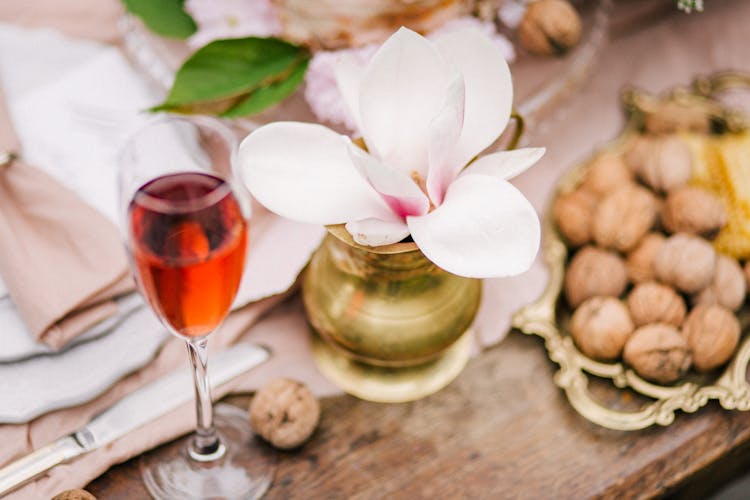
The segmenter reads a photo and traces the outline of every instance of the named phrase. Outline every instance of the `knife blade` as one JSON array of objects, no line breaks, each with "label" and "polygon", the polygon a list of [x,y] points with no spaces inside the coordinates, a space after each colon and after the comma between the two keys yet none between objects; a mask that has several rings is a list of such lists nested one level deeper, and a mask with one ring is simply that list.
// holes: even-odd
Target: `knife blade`
[{"label": "knife blade", "polygon": [[[135,429],[193,399],[191,374],[186,369],[176,371],[141,388],[126,396],[110,407],[92,418],[89,423],[77,431],[37,450],[0,469],[0,497],[53,467],[105,445]],[[266,348],[246,343],[239,343],[211,357],[209,364],[209,379],[212,389],[228,381],[267,360],[270,355]]]}]

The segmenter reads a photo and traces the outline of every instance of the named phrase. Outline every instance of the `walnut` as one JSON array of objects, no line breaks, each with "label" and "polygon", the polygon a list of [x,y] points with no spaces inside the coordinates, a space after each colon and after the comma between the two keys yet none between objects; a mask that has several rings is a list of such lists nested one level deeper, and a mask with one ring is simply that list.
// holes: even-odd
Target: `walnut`
[{"label": "walnut", "polygon": [[565,53],[571,48],[577,45],[581,37],[582,23],[579,14],[567,0],[537,0],[529,5],[523,18],[518,28],[518,36],[523,47],[530,52],[540,55],[561,55]]},{"label": "walnut", "polygon": [[652,323],[663,323],[678,327],[682,324],[686,313],[686,306],[682,297],[673,288],[654,282],[647,282],[638,285],[631,291],[627,299],[627,304],[632,318],[636,326],[641,326]]},{"label": "walnut", "polygon": [[692,235],[679,233],[668,238],[663,244],[654,258],[654,269],[657,279],[682,291],[690,294],[699,292],[710,284],[714,274],[716,262],[716,253],[711,245],[703,239]]},{"label": "walnut", "polygon": [[674,326],[658,323],[643,326],[635,330],[626,344],[623,351],[623,359],[629,365],[643,378],[657,383],[666,384],[674,382],[683,376],[689,368],[691,363],[691,355],[687,342]]},{"label": "walnut", "polygon": [[714,235],[727,223],[727,213],[720,199],[712,193],[699,187],[683,186],[670,192],[662,208],[662,223],[668,231],[674,233],[681,232],[701,235],[705,236]]},{"label": "walnut", "polygon": [[661,136],[655,137],[639,136],[633,143],[625,155],[625,161],[633,171],[637,174],[639,178],[656,191],[669,191],[685,184],[689,181],[692,174],[692,155],[687,145],[676,136]]},{"label": "walnut", "polygon": [[672,101],[663,101],[656,104],[653,110],[645,113],[644,120],[644,127],[647,132],[653,134],[668,134],[680,131],[689,131],[701,134],[708,134],[710,131],[710,116],[703,108],[688,104]]},{"label": "walnut", "polygon": [[565,288],[567,299],[571,306],[576,307],[588,298],[595,296],[619,296],[624,292],[627,282],[625,266],[621,257],[611,252],[591,246],[587,246],[578,251],[570,262],[565,279]]},{"label": "walnut", "polygon": [[87,491],[80,489],[71,489],[59,493],[52,498],[52,500],[96,500],[96,497]]},{"label": "walnut", "polygon": [[620,357],[623,348],[628,338],[633,331],[634,326],[627,309],[618,298],[597,296],[588,299],[574,312],[571,322],[571,333],[575,342],[584,354],[594,359],[601,360],[612,360]]},{"label": "walnut", "polygon": [[694,297],[694,302],[698,304],[703,304],[707,305],[718,304],[728,309],[737,311],[745,301],[746,291],[746,285],[745,276],[738,262],[734,259],[725,255],[719,254],[717,258],[715,271],[713,279],[710,285]]},{"label": "walnut", "polygon": [[596,197],[587,191],[580,189],[567,193],[561,193],[555,201],[553,209],[553,216],[557,227],[569,245],[575,247],[583,245],[591,241],[591,230],[593,215],[596,204]]},{"label": "walnut", "polygon": [[660,233],[653,232],[646,235],[634,249],[627,255],[626,266],[628,277],[632,283],[640,283],[653,280],[655,277],[653,266],[653,262],[656,254],[659,250],[666,239],[666,237]]},{"label": "walnut", "polygon": [[733,313],[724,307],[717,305],[698,305],[688,315],[683,326],[683,334],[692,352],[693,359],[696,369],[703,372],[711,370],[726,363],[732,356],[738,344],[740,336],[740,326],[739,322]]},{"label": "walnut", "polygon": [[299,446],[309,439],[317,426],[320,415],[320,407],[318,401],[312,393],[304,384],[290,379],[280,378],[271,382],[258,391],[250,405],[250,422],[254,431],[275,447],[281,449],[291,449]]},{"label": "walnut", "polygon": [[657,200],[651,192],[640,186],[630,184],[618,188],[603,198],[597,207],[593,225],[593,235],[596,242],[603,247],[625,252],[633,248],[654,225],[658,209]]},{"label": "walnut", "polygon": [[612,153],[605,153],[600,155],[592,161],[582,183],[582,187],[592,193],[598,196],[605,195],[619,187],[632,181],[634,176],[631,171],[620,156]]}]

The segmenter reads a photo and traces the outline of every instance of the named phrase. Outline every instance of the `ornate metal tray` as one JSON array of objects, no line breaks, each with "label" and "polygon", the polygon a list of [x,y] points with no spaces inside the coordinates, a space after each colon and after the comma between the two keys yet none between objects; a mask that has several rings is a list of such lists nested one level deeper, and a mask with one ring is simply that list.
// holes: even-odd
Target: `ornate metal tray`
[{"label": "ornate metal tray", "polygon": [[[620,430],[638,430],[655,424],[666,426],[672,423],[678,410],[691,413],[706,405],[711,400],[717,400],[722,407],[729,410],[750,410],[750,385],[746,379],[750,357],[750,307],[747,303],[738,314],[742,328],[742,338],[733,358],[720,373],[703,375],[692,373],[676,385],[668,386],[657,385],[643,379],[621,362],[604,363],[588,358],[577,349],[567,330],[570,308],[560,298],[569,251],[556,229],[549,209],[543,221],[543,254],[550,271],[549,284],[540,298],[514,314],[513,327],[526,334],[542,337],[549,358],[560,366],[553,380],[565,393],[571,405],[588,420],[606,428]],[[649,120],[665,106],[680,106],[702,115],[707,121],[711,134],[733,133],[748,130],[748,121],[745,115],[722,104],[716,96],[733,88],[750,88],[750,75],[724,73],[696,80],[690,88],[677,88],[664,97],[656,97],[634,90],[625,91],[622,102],[630,119],[622,135],[603,149],[615,151],[623,147],[641,129],[648,126]],[[586,161],[565,174],[559,183],[550,207],[557,195],[575,188],[581,181],[590,162]],[[617,388],[620,398],[613,404],[612,398],[597,398],[597,387],[604,382]]]}]

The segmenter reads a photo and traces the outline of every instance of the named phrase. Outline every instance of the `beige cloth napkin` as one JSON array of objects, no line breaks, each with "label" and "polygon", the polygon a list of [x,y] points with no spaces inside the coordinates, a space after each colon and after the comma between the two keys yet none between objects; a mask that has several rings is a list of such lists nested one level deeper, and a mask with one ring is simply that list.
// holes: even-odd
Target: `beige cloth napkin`
[{"label": "beige cloth napkin", "polygon": [[117,229],[102,215],[44,172],[23,162],[20,145],[14,133],[5,101],[0,89],[0,151],[17,152],[21,157],[0,168],[0,273],[21,315],[33,336],[55,348],[59,348],[98,322],[116,313],[118,308],[112,299],[133,290],[134,285],[127,267],[127,261]]}]

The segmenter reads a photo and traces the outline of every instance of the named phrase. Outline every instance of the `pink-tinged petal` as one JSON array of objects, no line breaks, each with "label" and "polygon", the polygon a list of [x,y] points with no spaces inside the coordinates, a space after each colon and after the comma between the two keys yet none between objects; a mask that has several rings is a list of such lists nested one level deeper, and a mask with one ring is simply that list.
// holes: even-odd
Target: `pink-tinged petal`
[{"label": "pink-tinged petal", "polygon": [[540,223],[535,210],[521,192],[507,181],[483,175],[466,175],[458,178],[449,187],[443,204],[434,211],[424,216],[408,217],[407,222],[412,237],[425,256],[441,268],[458,275],[478,278],[501,277],[520,274],[530,267],[538,251],[540,240]]},{"label": "pink-tinged petal", "polygon": [[347,223],[345,227],[355,241],[359,244],[367,246],[380,246],[399,242],[409,235],[409,230],[405,222],[399,219],[386,221],[373,218]]},{"label": "pink-tinged petal", "polygon": [[454,162],[459,169],[466,165],[471,159],[495,141],[505,129],[510,116],[513,98],[513,89],[510,71],[504,58],[502,50],[487,37],[476,30],[462,30],[439,37],[434,43],[445,59],[457,68],[464,75],[466,97],[464,125],[455,154]]},{"label": "pink-tinged petal", "polygon": [[428,150],[429,170],[426,183],[428,194],[435,205],[439,205],[442,201],[447,187],[455,178],[456,166],[452,164],[452,154],[460,137],[464,119],[464,111],[465,89],[463,78],[459,73],[450,86],[441,111],[431,122]]},{"label": "pink-tinged petal", "polygon": [[334,73],[338,89],[349,112],[360,134],[362,129],[361,124],[359,106],[359,92],[365,66],[361,60],[353,54],[346,51],[340,51],[342,52],[338,57],[334,69]]},{"label": "pink-tinged petal", "polygon": [[363,137],[373,155],[387,163],[409,174],[414,170],[426,180],[428,168],[428,143],[430,123],[442,108],[447,89],[455,76],[455,71],[451,71],[432,43],[411,30],[402,27],[383,44],[368,65],[360,88],[359,105]]},{"label": "pink-tinged petal", "polygon": [[471,175],[476,174],[487,175],[501,179],[508,180],[524,172],[539,160],[545,153],[545,148],[524,148],[508,151],[502,151],[482,156],[468,166],[460,175]]},{"label": "pink-tinged petal", "polygon": [[319,224],[335,224],[372,217],[385,218],[392,216],[390,210],[378,194],[359,173],[353,164],[348,152],[350,140],[320,125],[294,122],[276,122],[259,128],[244,139],[239,148],[238,166],[241,177],[251,194],[262,204],[275,213],[297,221]]},{"label": "pink-tinged petal", "polygon": [[304,94],[306,100],[315,116],[321,121],[338,125],[343,125],[349,130],[359,132],[358,101],[359,81],[367,63],[378,48],[374,44],[361,47],[331,51],[316,51],[309,62],[305,77]]},{"label": "pink-tinged petal", "polygon": [[378,160],[353,144],[349,144],[349,151],[352,162],[362,175],[381,196],[395,214],[402,219],[409,215],[421,215],[429,211],[429,200],[416,183],[404,172]]}]

